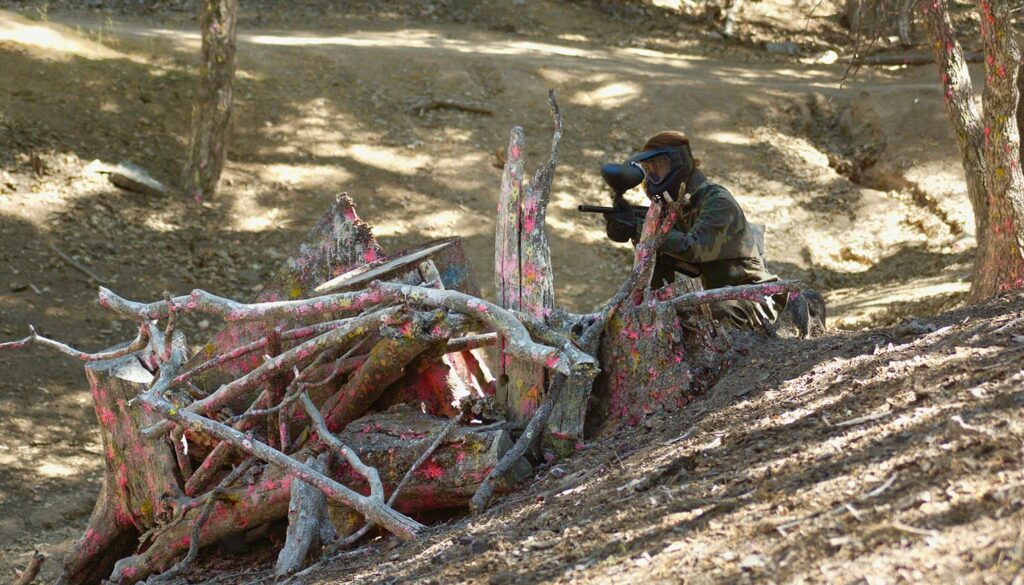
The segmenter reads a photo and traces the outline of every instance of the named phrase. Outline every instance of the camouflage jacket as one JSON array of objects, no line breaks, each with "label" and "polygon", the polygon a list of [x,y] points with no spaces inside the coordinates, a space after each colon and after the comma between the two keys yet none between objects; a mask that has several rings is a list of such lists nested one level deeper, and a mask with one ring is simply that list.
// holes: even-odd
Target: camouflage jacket
[{"label": "camouflage jacket", "polygon": [[659,251],[700,267],[705,289],[778,280],[776,276],[767,271],[758,252],[752,232],[742,210],[730,192],[722,186],[706,182],[694,190],[690,200],[680,211],[675,228],[668,235]]}]

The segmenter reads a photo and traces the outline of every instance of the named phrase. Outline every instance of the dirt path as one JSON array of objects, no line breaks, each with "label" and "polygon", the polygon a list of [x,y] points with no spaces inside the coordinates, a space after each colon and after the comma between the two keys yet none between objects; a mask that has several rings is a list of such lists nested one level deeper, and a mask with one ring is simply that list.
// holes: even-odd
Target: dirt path
[{"label": "dirt path", "polygon": [[[500,171],[494,164],[513,124],[525,126],[531,169],[546,157],[550,134],[545,89],[557,90],[567,126],[549,216],[559,305],[587,310],[612,292],[627,272],[631,250],[605,241],[601,219],[575,213],[577,202],[605,203],[608,195],[596,172],[602,162],[624,159],[650,134],[668,127],[689,131],[710,176],[735,191],[752,221],[768,224],[768,259],[781,276],[800,278],[826,293],[837,325],[885,324],[956,303],[964,288],[974,242],[956,152],[931,69],[866,72],[840,90],[841,66],[805,65],[759,51],[671,36],[653,48],[631,42],[638,34],[585,4],[531,1],[530,9],[509,27],[396,16],[373,20],[334,14],[300,21],[288,12],[266,13],[241,28],[235,133],[222,195],[201,207],[118,192],[88,166],[91,160],[131,160],[172,182],[180,169],[199,36],[181,14],[104,18],[89,12],[53,11],[44,23],[0,10],[0,295],[0,338],[22,336],[27,323],[80,346],[99,349],[131,334],[94,305],[94,285],[60,261],[49,244],[71,254],[125,295],[148,299],[198,286],[244,298],[257,288],[338,192],[348,191],[389,251],[454,234],[462,235],[486,295],[492,289],[493,221]],[[38,350],[0,356],[0,409],[9,415],[0,432],[0,570],[20,565],[36,545],[59,557],[80,531],[98,489],[99,443],[80,367]],[[420,112],[418,105],[428,100],[452,100],[489,108],[491,116],[435,108]]]}]

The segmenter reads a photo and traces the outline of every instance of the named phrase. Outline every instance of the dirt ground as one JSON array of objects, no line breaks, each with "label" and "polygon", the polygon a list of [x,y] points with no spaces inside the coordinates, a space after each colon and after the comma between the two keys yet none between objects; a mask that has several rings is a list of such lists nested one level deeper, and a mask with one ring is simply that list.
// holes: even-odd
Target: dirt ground
[{"label": "dirt ground", "polygon": [[[610,198],[596,171],[602,162],[622,160],[658,129],[685,128],[709,175],[735,192],[752,221],[767,224],[769,266],[782,276],[801,279],[827,296],[833,331],[814,342],[779,341],[755,350],[714,393],[677,420],[656,421],[644,434],[593,445],[564,469],[582,469],[615,452],[615,463],[576,492],[518,509],[510,503],[486,517],[389,556],[388,579],[425,579],[440,558],[448,568],[439,580],[668,580],[671,566],[716,583],[766,576],[778,581],[908,581],[932,559],[928,581],[943,575],[1007,576],[1018,561],[1019,478],[1005,469],[1020,458],[1013,361],[1018,324],[993,337],[964,332],[1013,318],[1018,300],[933,319],[958,326],[909,346],[882,327],[957,307],[967,287],[975,240],[959,159],[932,67],[866,69],[840,85],[846,67],[820,56],[845,42],[832,5],[755,3],[739,41],[726,43],[704,21],[630,3],[530,0],[509,11],[507,2],[408,2],[362,2],[244,3],[240,26],[234,131],[221,194],[202,205],[123,192],[111,187],[92,161],[132,161],[171,183],[181,171],[198,51],[194,3],[72,2],[0,2],[0,340],[22,337],[28,324],[79,347],[98,349],[131,336],[131,329],[95,306],[95,282],[66,265],[52,247],[70,255],[124,296],[148,300],[198,287],[241,299],[254,293],[338,192],[349,192],[388,251],[455,234],[463,236],[486,297],[492,290],[494,217],[500,174],[495,155],[516,123],[526,128],[529,168],[546,159],[551,132],[545,89],[556,89],[567,126],[549,216],[558,305],[586,311],[607,298],[628,272],[630,249],[605,241],[601,219],[576,213],[577,202],[604,203]],[[35,546],[58,559],[79,534],[96,497],[102,462],[95,419],[79,365],[35,349],[0,355],[0,558],[0,574],[24,563]],[[897,480],[854,512],[831,509],[883,485],[891,469]],[[366,583],[382,579],[380,554],[352,566]],[[486,114],[420,107],[431,100],[452,100],[488,109]],[[798,41],[799,56],[768,52],[762,42]],[[884,407],[889,414],[861,425],[835,426]],[[654,477],[643,490],[618,488],[643,477]],[[780,533],[777,526],[817,512],[816,516]],[[185,322],[192,331],[213,330],[217,324]],[[695,425],[693,436],[658,447]],[[43,577],[54,577],[58,563],[48,562]],[[958,412],[967,428],[948,422]]]}]

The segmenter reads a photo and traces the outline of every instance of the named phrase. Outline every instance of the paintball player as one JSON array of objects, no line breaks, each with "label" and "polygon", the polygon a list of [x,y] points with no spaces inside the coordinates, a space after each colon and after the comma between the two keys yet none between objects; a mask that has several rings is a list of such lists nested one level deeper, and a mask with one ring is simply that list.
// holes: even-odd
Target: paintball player
[{"label": "paintball player", "polygon": [[[725,188],[709,181],[700,169],[700,160],[693,157],[688,137],[682,132],[664,131],[650,138],[639,153],[629,159],[629,163],[639,165],[644,171],[643,187],[648,197],[655,199],[665,194],[677,204],[678,219],[659,251],[659,259],[654,279],[669,282],[674,278],[671,266],[673,259],[682,261],[698,269],[704,289],[769,282],[779,279],[767,270],[758,251],[754,236],[742,210],[732,194]],[[779,294],[759,302],[739,300],[717,302],[711,305],[712,313],[724,325],[740,329],[762,330],[771,335],[780,312],[786,307],[787,295]],[[607,236],[615,242],[638,241],[644,220],[621,198],[616,198],[617,212],[605,214]]]}]

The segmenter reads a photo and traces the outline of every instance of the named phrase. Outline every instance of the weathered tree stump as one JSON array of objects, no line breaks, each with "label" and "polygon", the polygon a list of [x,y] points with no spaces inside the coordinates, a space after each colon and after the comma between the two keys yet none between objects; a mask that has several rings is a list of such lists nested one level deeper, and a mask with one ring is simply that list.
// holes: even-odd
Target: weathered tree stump
[{"label": "weathered tree stump", "polygon": [[119,359],[88,364],[85,370],[92,394],[105,456],[105,468],[103,486],[84,536],[75,545],[66,557],[61,583],[73,584],[97,582],[109,575],[114,563],[133,549],[140,534],[152,527],[166,522],[173,516],[177,499],[182,493],[180,476],[173,448],[165,441],[147,441],[140,431],[161,418],[133,405],[140,392],[145,390],[154,377],[133,354]]},{"label": "weathered tree stump", "polygon": [[606,372],[595,380],[589,433],[599,433],[625,425],[634,426],[649,415],[675,412],[716,383],[723,373],[730,342],[724,330],[705,315],[700,306],[678,312],[667,300],[677,295],[677,288],[685,288],[687,283],[680,287],[672,287],[645,295],[639,303],[626,303],[609,322],[602,341],[599,358]]}]

